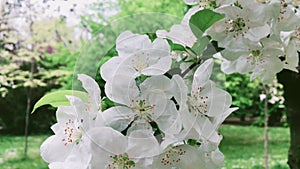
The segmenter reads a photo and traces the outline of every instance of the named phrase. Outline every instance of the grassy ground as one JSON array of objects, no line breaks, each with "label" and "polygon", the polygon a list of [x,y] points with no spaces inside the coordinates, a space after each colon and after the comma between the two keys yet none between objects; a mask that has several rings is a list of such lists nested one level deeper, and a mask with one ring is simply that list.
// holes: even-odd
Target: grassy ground
[{"label": "grassy ground", "polygon": [[[221,151],[225,154],[225,169],[264,169],[264,129],[262,128],[247,126],[249,127],[225,126],[221,126],[221,132],[224,137],[221,143],[220,147]],[[269,133],[269,140],[270,138],[269,147],[269,163],[270,169],[289,169],[288,165],[286,164],[287,160],[287,156],[289,144],[289,132],[288,128],[270,128]]]},{"label": "grassy ground", "polygon": [[[221,151],[225,154],[225,165],[224,169],[264,169],[263,165],[264,163],[263,134],[263,128],[252,127],[228,126],[221,127],[221,132],[224,137],[220,147]],[[23,137],[19,136],[0,136],[0,169],[47,169],[47,164],[43,162],[39,155],[39,147],[41,144],[47,137],[46,135],[41,135],[39,136],[31,136],[29,139],[29,155],[27,159],[22,158],[23,150]],[[289,139],[288,128],[270,128],[270,169],[289,169],[286,164]]]}]

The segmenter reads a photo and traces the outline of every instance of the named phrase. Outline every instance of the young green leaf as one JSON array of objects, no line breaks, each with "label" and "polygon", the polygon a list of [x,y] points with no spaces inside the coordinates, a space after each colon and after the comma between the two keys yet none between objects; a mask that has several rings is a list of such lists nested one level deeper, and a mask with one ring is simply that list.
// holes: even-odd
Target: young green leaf
[{"label": "young green leaf", "polygon": [[31,114],[38,108],[44,105],[50,104],[51,106],[55,107],[62,106],[66,106],[70,105],[69,100],[65,97],[69,95],[71,96],[75,96],[78,97],[84,101],[86,101],[88,100],[88,96],[87,93],[81,91],[69,90],[63,90],[61,91],[56,91],[45,95],[35,104],[33,109],[31,113]]},{"label": "young green leaf", "polygon": [[208,9],[204,9],[199,11],[192,16],[189,22],[191,28],[193,33],[197,36],[199,33],[199,32],[203,33],[207,29],[216,22],[224,18],[224,15],[222,14],[220,14]]}]

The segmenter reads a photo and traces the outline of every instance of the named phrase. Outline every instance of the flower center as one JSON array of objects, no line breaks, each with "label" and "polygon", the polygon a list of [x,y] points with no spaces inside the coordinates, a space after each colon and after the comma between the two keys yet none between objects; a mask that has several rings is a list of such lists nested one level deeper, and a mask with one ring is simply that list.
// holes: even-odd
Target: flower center
[{"label": "flower center", "polygon": [[133,67],[136,71],[141,72],[141,70],[142,70],[148,67],[150,63],[149,54],[150,53],[144,54],[146,53],[142,52],[139,54],[140,53],[135,54],[132,60],[131,59],[131,63]]},{"label": "flower center", "polygon": [[204,88],[202,87],[198,87],[196,91],[192,90],[191,96],[188,97],[188,103],[190,112],[193,112],[195,117],[199,114],[202,115],[206,114],[207,112],[207,102],[208,96],[202,96],[201,93],[202,92]]},{"label": "flower center", "polygon": [[78,125],[76,128],[76,125],[74,121],[70,119],[68,119],[65,124],[64,131],[64,138],[61,140],[65,146],[66,146],[73,143],[74,141],[77,145],[81,140],[82,136],[82,131],[81,133],[80,128]]},{"label": "flower center", "polygon": [[244,35],[249,27],[247,27],[247,24],[245,19],[240,17],[237,18],[233,20],[234,19],[229,19],[224,22],[229,25],[227,26],[226,27],[226,34],[230,33],[234,33],[236,34],[232,37],[236,38],[239,34]]},{"label": "flower center", "polygon": [[130,103],[129,108],[131,108],[135,114],[136,118],[143,120],[145,121],[143,122],[150,122],[154,120],[153,117],[154,113],[153,109],[154,110],[155,105],[151,105],[144,99],[142,100],[131,100],[131,105]]},{"label": "flower center", "polygon": [[181,148],[180,149],[177,145],[176,147],[172,148],[166,152],[166,153],[161,159],[161,163],[164,165],[169,165],[171,166],[175,164],[173,163],[179,163],[181,161],[181,157],[186,154],[186,151]]},{"label": "flower center", "polygon": [[130,159],[126,153],[125,154],[110,156],[111,162],[112,163],[109,163],[106,167],[106,169],[129,169],[135,166],[135,162],[131,160]]},{"label": "flower center", "polygon": [[250,64],[263,63],[264,61],[263,59],[261,50],[257,50],[259,49],[255,50],[252,50],[248,56],[247,58],[247,62],[250,62]]}]

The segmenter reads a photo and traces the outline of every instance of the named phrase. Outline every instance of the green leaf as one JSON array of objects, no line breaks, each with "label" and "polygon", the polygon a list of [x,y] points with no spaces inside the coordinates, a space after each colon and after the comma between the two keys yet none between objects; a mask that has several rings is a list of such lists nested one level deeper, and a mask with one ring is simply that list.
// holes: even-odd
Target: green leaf
[{"label": "green leaf", "polygon": [[171,40],[167,39],[168,42],[171,48],[171,51],[177,51],[175,50],[180,51],[186,51],[185,47],[179,44],[173,43]]},{"label": "green leaf", "polygon": [[193,33],[198,37],[199,33],[201,34],[212,25],[216,22],[224,18],[225,17],[224,14],[220,14],[208,9],[204,9],[199,11],[192,16],[189,22],[191,28]]},{"label": "green leaf", "polygon": [[33,109],[31,113],[32,114],[38,108],[44,105],[50,104],[50,105],[54,107],[63,106],[68,106],[70,105],[69,100],[65,97],[68,96],[74,96],[78,97],[84,101],[86,101],[88,100],[88,96],[87,93],[81,91],[69,90],[63,90],[61,91],[56,91],[45,95],[35,104]]}]

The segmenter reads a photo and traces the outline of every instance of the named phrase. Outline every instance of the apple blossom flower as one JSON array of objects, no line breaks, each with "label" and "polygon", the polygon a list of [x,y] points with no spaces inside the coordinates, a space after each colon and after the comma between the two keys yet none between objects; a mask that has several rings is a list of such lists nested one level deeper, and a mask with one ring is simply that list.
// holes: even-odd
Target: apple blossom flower
[{"label": "apple blossom flower", "polygon": [[85,123],[90,121],[84,117],[83,109],[84,105],[79,98],[69,96],[68,98],[71,102],[77,104],[70,106],[59,106],[56,113],[57,123],[51,127],[55,135],[51,136],[44,141],[40,148],[42,158],[48,163],[57,162],[63,162],[69,155],[74,147],[78,147],[82,144],[86,143],[84,135],[87,128],[90,125]]},{"label": "apple blossom flower", "polygon": [[86,131],[95,126],[104,126],[101,111],[99,112],[98,108],[100,104],[100,89],[97,83],[90,77],[79,73],[78,78],[82,83],[83,87],[88,93],[89,98],[88,103],[84,103],[82,100],[77,97],[73,96],[66,96],[71,105],[69,106],[59,106],[57,110],[56,115],[57,123],[51,127],[55,135],[51,136],[42,144],[40,149],[42,158],[48,163],[59,162],[63,162],[65,158],[67,158],[73,150],[71,149],[77,149],[88,142],[86,135]]},{"label": "apple blossom flower", "polygon": [[136,77],[143,75],[149,76],[152,75],[161,75],[165,73],[170,69],[172,61],[170,51],[170,47],[166,40],[159,38],[155,39],[152,43],[147,35],[142,35],[134,34],[129,31],[124,31],[117,39],[116,46],[119,56],[112,58],[102,65],[101,70],[101,75],[103,79],[107,82],[111,81],[114,76],[120,73],[126,74],[134,79]]},{"label": "apple blossom flower", "polygon": [[169,169],[177,168],[202,169],[216,169],[222,167],[224,162],[224,156],[220,151],[218,148],[218,144],[214,144],[214,146],[213,147],[213,143],[203,142],[200,147],[196,146],[192,146],[185,144],[180,144],[168,147],[161,155],[154,157],[154,159],[152,167],[154,169],[160,168]]},{"label": "apple blossom flower", "polygon": [[275,36],[279,36],[281,31],[283,31],[288,32],[293,30],[299,26],[299,22],[300,20],[299,16],[296,15],[295,8],[291,5],[288,4],[287,1],[283,0],[274,0],[266,4],[265,13],[265,15],[269,17],[271,28],[271,35]]},{"label": "apple blossom flower", "polygon": [[103,117],[107,125],[110,126],[119,131],[123,131],[125,129],[131,124],[131,125],[128,131],[136,130],[138,128],[152,130],[152,127],[150,126],[150,122],[156,122],[160,130],[167,132],[172,124],[176,121],[178,114],[175,104],[169,99],[172,97],[172,86],[167,85],[172,83],[167,77],[163,76],[154,76],[147,79],[137,87],[135,83],[131,85],[129,89],[125,88],[123,90],[127,90],[131,92],[127,92],[125,91],[126,95],[121,94],[113,90],[110,92],[114,95],[107,95],[114,101],[119,101],[121,105],[109,108],[103,112]]},{"label": "apple blossom flower", "polygon": [[282,48],[282,44],[277,41],[270,38],[265,38],[258,42],[244,41],[245,46],[242,47],[238,50],[225,49],[225,50],[221,52],[221,56],[219,56],[223,62],[221,66],[221,70],[226,73],[230,74],[234,72],[238,72],[243,74],[247,73],[252,72],[251,79],[252,80],[259,76],[260,76],[263,83],[267,83],[271,81],[275,78],[276,73],[280,72],[284,66],[283,62],[281,61],[279,57],[284,56],[284,52]]},{"label": "apple blossom flower", "polygon": [[266,6],[263,4],[257,3],[253,1],[243,0],[244,1],[239,1],[233,5],[225,5],[221,7],[214,10],[216,12],[223,14],[225,14],[225,18],[220,20],[215,23],[209,28],[205,31],[204,35],[208,35],[212,37],[212,39],[218,41],[218,46],[226,48],[239,48],[240,44],[245,40],[242,39],[247,39],[253,41],[258,41],[263,38],[266,37],[270,34],[270,27],[267,23],[267,19],[264,17],[264,11]]},{"label": "apple blossom flower", "polygon": [[179,76],[175,75],[172,80],[176,85],[175,86],[179,92],[174,95],[175,100],[180,104],[180,110],[179,110],[183,125],[185,131],[180,134],[185,132],[188,138],[208,140],[212,140],[216,143],[219,138],[219,136],[216,130],[223,121],[234,109],[228,109],[231,104],[231,96],[225,91],[216,87],[214,83],[211,81],[209,79],[211,75],[213,66],[213,59],[209,59],[199,66],[194,75],[192,85],[190,92],[183,79]]},{"label": "apple blossom flower", "polygon": [[[159,144],[156,139],[152,134],[147,131],[141,130],[137,130],[131,133],[127,137],[123,135],[119,132],[109,127],[101,127],[99,128],[94,128],[88,132],[89,137],[90,135],[91,142],[90,146],[92,155],[91,168],[111,169],[118,168],[126,169],[133,168],[146,168],[146,164],[141,164],[144,158],[150,158],[157,155],[161,153],[161,148],[160,150]],[[141,166],[143,167],[136,167]]]}]

